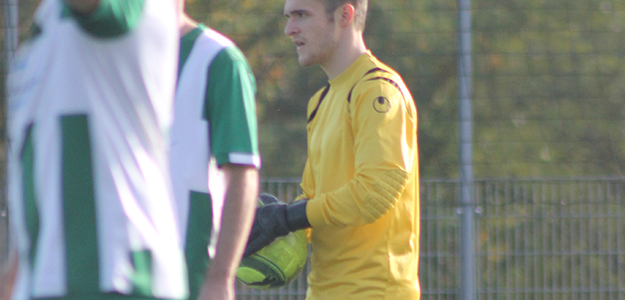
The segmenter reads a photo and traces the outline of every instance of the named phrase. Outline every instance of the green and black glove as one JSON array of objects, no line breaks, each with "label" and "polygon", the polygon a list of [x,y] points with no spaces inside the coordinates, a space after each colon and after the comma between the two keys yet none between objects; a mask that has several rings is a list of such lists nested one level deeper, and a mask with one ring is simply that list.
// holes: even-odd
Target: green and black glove
[{"label": "green and black glove", "polygon": [[297,201],[291,204],[286,205],[270,194],[261,194],[259,199],[262,205],[257,208],[255,217],[246,248],[243,257],[247,257],[268,245],[278,237],[285,236],[290,232],[311,227],[306,214],[306,210],[307,200]]}]

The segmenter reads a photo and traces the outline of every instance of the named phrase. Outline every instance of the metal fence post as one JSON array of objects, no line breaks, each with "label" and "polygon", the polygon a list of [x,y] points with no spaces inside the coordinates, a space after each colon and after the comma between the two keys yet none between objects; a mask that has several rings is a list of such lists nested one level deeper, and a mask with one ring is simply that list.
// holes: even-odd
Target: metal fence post
[{"label": "metal fence post", "polygon": [[5,0],[5,38],[6,64],[5,75],[8,70],[10,63],[17,48],[18,42],[18,5],[17,0]]},{"label": "metal fence post", "polygon": [[[18,0],[4,0],[5,8],[5,29],[5,66],[4,73],[6,76],[18,45]],[[1,201],[0,206],[0,219],[4,228],[4,232],[2,232],[4,243],[3,249],[0,249],[0,261],[4,262],[7,256],[8,250],[8,241],[9,237],[7,203],[6,194],[6,181],[0,184],[2,194],[0,197]],[[5,87],[4,104],[5,113],[7,110],[7,90]],[[7,174],[6,165],[8,157],[4,157],[4,174]],[[4,144],[8,145],[6,138],[8,135],[4,132],[5,139]]]},{"label": "metal fence post", "polygon": [[473,190],[472,149],[472,104],[471,100],[472,78],[472,67],[471,60],[472,56],[471,25],[471,0],[458,0],[458,71],[459,99],[460,165],[460,182],[461,186],[460,201],[462,208],[460,234],[461,268],[460,277],[461,288],[460,295],[462,300],[471,300],[475,299],[474,229]]}]

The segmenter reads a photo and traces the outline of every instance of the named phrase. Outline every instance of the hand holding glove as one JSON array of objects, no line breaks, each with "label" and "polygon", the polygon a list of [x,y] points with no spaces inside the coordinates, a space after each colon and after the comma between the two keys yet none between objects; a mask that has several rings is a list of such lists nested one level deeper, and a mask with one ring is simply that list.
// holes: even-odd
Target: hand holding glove
[{"label": "hand holding glove", "polygon": [[298,201],[288,205],[281,202],[273,196],[268,194],[261,194],[259,198],[262,205],[257,208],[255,217],[246,248],[243,257],[247,257],[268,245],[278,237],[285,236],[290,232],[310,227],[306,213],[306,208],[307,200]]}]

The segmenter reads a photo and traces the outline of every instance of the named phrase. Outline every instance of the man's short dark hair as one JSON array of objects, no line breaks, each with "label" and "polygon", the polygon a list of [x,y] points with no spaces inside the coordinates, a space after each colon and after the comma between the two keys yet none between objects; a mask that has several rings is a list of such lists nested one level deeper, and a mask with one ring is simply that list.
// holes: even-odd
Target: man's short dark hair
[{"label": "man's short dark hair", "polygon": [[349,3],[353,5],[355,9],[355,17],[354,22],[357,27],[364,31],[365,25],[368,6],[368,0],[318,0],[324,4],[326,13],[330,19],[330,21],[334,21],[333,14],[337,8],[347,3]]}]

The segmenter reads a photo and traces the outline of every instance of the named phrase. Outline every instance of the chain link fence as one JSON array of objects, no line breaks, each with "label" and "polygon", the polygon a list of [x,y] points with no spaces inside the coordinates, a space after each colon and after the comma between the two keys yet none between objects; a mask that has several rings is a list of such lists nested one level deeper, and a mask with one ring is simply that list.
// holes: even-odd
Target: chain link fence
[{"label": "chain link fence", "polygon": [[[611,178],[510,179],[476,180],[474,184],[474,202],[469,210],[464,209],[458,200],[460,196],[460,183],[455,180],[423,180],[421,184],[421,222],[419,275],[423,299],[460,299],[460,238],[461,214],[471,210],[476,216],[476,225],[474,229],[477,299],[538,300],[604,299],[615,300],[625,298],[625,177]],[[253,300],[304,299],[306,286],[304,273],[287,288],[261,292],[239,286],[238,299]],[[282,201],[291,202],[298,193],[298,180],[268,180],[263,182],[263,190],[278,196]]]}]

